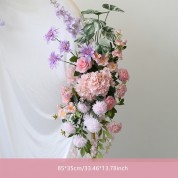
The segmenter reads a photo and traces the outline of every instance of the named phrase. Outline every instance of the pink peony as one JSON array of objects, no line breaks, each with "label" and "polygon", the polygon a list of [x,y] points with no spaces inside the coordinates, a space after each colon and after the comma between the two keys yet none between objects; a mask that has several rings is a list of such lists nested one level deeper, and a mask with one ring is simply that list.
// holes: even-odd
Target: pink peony
[{"label": "pink peony", "polygon": [[66,132],[64,133],[68,135],[67,136],[71,134],[73,134],[77,131],[76,130],[73,124],[69,122],[66,122],[61,125],[61,130]]},{"label": "pink peony", "polygon": [[92,110],[93,108],[94,113],[98,115],[99,116],[104,115],[107,111],[107,106],[106,102],[102,101],[96,101],[95,105],[94,103]]},{"label": "pink peony", "polygon": [[121,98],[124,97],[125,93],[127,92],[127,88],[125,84],[119,84],[118,89],[117,88],[116,93],[117,97]]},{"label": "pink peony", "polygon": [[72,96],[72,91],[71,87],[62,87],[61,91],[62,99],[63,103],[67,103],[71,101],[70,100]]},{"label": "pink peony", "polygon": [[81,78],[77,79],[77,83],[75,87],[76,92],[77,90],[78,95],[84,99],[91,101],[94,99],[96,99],[96,96],[102,95],[100,96],[106,96],[108,92],[110,85],[111,87],[112,81],[113,81],[112,76],[108,68],[104,68],[103,70],[95,72],[88,73],[81,76]]},{"label": "pink peony", "polygon": [[76,77],[74,75],[76,68],[75,66],[70,66],[67,71],[66,76],[67,74],[67,82],[69,83],[73,83],[76,79]]},{"label": "pink peony", "polygon": [[111,72],[117,72],[118,70],[118,65],[116,63],[112,62],[110,62],[107,66]]},{"label": "pink peony", "polygon": [[125,83],[126,82],[128,81],[130,77],[129,78],[129,74],[127,70],[125,69],[119,69],[118,73],[119,75],[119,80]]},{"label": "pink peony", "polygon": [[121,51],[117,49],[116,50],[112,52],[113,57],[123,58],[122,57],[122,51]]},{"label": "pink peony", "polygon": [[96,119],[91,115],[85,115],[84,118],[84,126],[86,126],[89,132],[94,133],[99,132],[101,128],[101,124],[99,123],[97,119]]},{"label": "pink peony", "polygon": [[81,72],[79,73],[84,73],[92,67],[92,61],[89,61],[87,60],[83,57],[82,57],[78,59],[77,62],[76,71]]},{"label": "pink peony", "polygon": [[110,110],[116,105],[116,101],[114,97],[110,96],[108,96],[105,100],[105,101],[107,105],[107,110],[109,111]]},{"label": "pink peony", "polygon": [[81,148],[85,146],[87,142],[87,140],[80,135],[75,135],[73,139],[73,142],[74,146],[78,147],[76,148]]},{"label": "pink peony", "polygon": [[112,135],[114,133],[118,133],[122,128],[122,124],[114,121],[110,123],[107,125],[108,132],[109,131]]},{"label": "pink peony", "polygon": [[90,106],[84,103],[79,102],[77,106],[78,110],[83,113],[87,113],[90,109]]}]

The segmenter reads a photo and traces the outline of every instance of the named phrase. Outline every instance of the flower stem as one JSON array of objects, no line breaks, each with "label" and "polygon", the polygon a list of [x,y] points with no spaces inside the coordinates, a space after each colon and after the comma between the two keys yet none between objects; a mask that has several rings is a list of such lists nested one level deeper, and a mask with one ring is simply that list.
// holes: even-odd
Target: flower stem
[{"label": "flower stem", "polygon": [[108,10],[105,20],[106,23],[109,13],[111,12],[109,11]]},{"label": "flower stem", "polygon": [[96,136],[95,133],[91,133],[91,138],[95,141],[96,140]]},{"label": "flower stem", "polygon": [[67,63],[71,65],[77,66],[76,65],[70,62],[65,61],[61,60],[62,62]]}]

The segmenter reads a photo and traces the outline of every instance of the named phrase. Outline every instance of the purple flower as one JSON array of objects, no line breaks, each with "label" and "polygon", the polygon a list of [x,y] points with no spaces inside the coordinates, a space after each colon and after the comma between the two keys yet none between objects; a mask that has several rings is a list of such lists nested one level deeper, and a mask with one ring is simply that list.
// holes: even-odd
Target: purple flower
[{"label": "purple flower", "polygon": [[60,20],[61,16],[63,18],[67,15],[67,11],[65,10],[63,6],[61,8],[56,11],[56,15]]},{"label": "purple flower", "polygon": [[5,26],[5,22],[4,21],[0,19],[0,27]]},{"label": "purple flower", "polygon": [[71,51],[70,49],[70,45],[69,41],[61,41],[60,44],[60,52],[62,53],[63,52],[67,52],[67,53]]},{"label": "purple flower", "polygon": [[93,49],[92,45],[88,45],[87,47],[87,45],[83,45],[80,50],[80,54],[79,55],[80,57],[84,57],[88,60],[90,61],[91,59],[94,55],[94,47]]},{"label": "purple flower", "polygon": [[51,41],[56,39],[57,35],[58,34],[57,29],[56,29],[54,27],[50,28],[50,29],[45,36],[47,42]]},{"label": "purple flower", "polygon": [[62,60],[63,55],[62,57],[62,55],[60,56],[56,54],[54,53],[56,52],[52,52],[50,55],[49,60],[49,64],[51,69],[54,69],[56,66],[58,61]]},{"label": "purple flower", "polygon": [[73,19],[73,21],[71,21],[71,23],[67,25],[67,31],[72,34],[72,35],[75,39],[76,37],[81,31],[81,27],[82,29],[81,24],[79,19]]}]

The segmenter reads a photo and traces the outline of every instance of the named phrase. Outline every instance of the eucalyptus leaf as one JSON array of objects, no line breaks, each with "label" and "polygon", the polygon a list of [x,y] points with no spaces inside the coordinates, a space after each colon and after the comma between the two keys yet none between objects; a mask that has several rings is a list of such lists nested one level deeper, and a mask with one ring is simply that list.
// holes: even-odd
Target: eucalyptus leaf
[{"label": "eucalyptus leaf", "polygon": [[123,10],[119,8],[114,5],[107,4],[103,4],[102,7],[110,11],[123,12],[125,12]]}]

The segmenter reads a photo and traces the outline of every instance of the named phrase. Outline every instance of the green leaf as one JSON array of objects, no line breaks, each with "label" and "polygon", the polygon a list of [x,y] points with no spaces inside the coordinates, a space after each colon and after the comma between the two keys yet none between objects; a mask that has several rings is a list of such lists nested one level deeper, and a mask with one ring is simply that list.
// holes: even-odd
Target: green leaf
[{"label": "green leaf", "polygon": [[94,23],[90,23],[88,24],[87,24],[84,26],[83,31],[86,35],[93,34],[95,31],[95,27]]},{"label": "green leaf", "polygon": [[77,56],[72,56],[69,60],[72,62],[77,62],[77,58],[78,60]]},{"label": "green leaf", "polygon": [[97,100],[99,101],[103,101],[104,99],[104,97],[100,95],[101,96],[97,96]]},{"label": "green leaf", "polygon": [[98,152],[96,157],[99,158],[103,158],[103,156],[101,152]]},{"label": "green leaf", "polygon": [[104,150],[103,144],[102,143],[98,143],[100,144],[98,145],[101,150]]},{"label": "green leaf", "polygon": [[109,89],[108,94],[108,96],[113,96],[114,97],[116,89],[114,89],[116,88],[111,86]]},{"label": "green leaf", "polygon": [[75,134],[71,134],[67,137],[69,138],[73,136]]},{"label": "green leaf", "polygon": [[102,119],[101,124],[105,125],[109,123],[108,121],[104,120],[103,121]]},{"label": "green leaf", "polygon": [[77,110],[75,113],[75,117],[80,118],[82,114]]},{"label": "green leaf", "polygon": [[103,36],[107,38],[108,40],[113,41],[116,37],[116,36],[114,32],[114,28],[108,26],[104,26],[106,27],[103,27],[101,32]]},{"label": "green leaf", "polygon": [[123,10],[119,8],[114,5],[107,4],[103,4],[102,7],[110,11],[125,12]]},{"label": "green leaf", "polygon": [[120,99],[118,105],[124,105],[124,99]]},{"label": "green leaf", "polygon": [[66,121],[66,119],[62,119],[62,123],[65,123]]},{"label": "green leaf", "polygon": [[114,107],[113,109],[107,112],[106,115],[107,116],[112,119],[113,117],[114,119],[114,117],[117,112],[117,111]]},{"label": "green leaf", "polygon": [[85,151],[84,146],[82,149],[81,147],[80,153],[82,157],[85,155]]},{"label": "green leaf", "polygon": [[92,146],[89,140],[88,140],[84,148],[85,150],[85,152],[90,153],[91,146]]},{"label": "green leaf", "polygon": [[85,11],[80,12],[82,13],[80,14],[91,14],[100,15],[108,12],[102,12],[95,10],[89,9]]},{"label": "green leaf", "polygon": [[56,114],[52,116],[54,117],[53,118],[56,120],[58,117],[58,115]]},{"label": "green leaf", "polygon": [[79,72],[75,71],[74,76],[79,76],[81,74]]},{"label": "green leaf", "polygon": [[101,128],[98,134],[99,138],[102,134],[102,130]]}]

